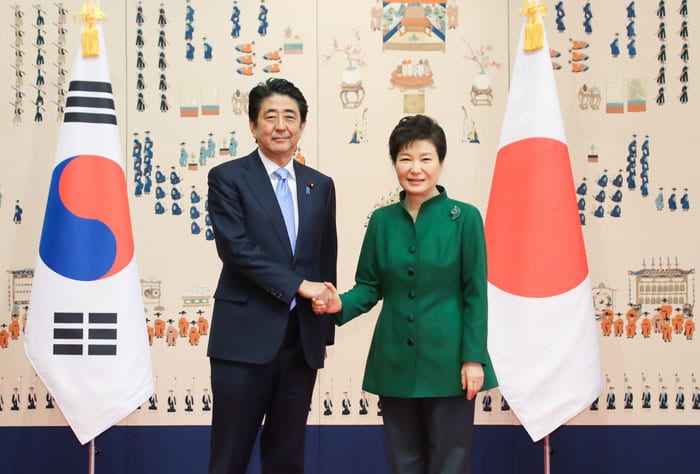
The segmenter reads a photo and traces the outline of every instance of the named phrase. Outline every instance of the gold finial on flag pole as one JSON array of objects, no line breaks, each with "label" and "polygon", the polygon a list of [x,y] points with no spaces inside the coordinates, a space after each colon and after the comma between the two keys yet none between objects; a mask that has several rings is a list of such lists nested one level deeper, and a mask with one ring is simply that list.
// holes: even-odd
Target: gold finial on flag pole
[{"label": "gold finial on flag pole", "polygon": [[544,2],[537,0],[527,0],[520,11],[521,15],[529,17],[525,29],[525,34],[523,50],[529,52],[536,51],[543,48],[544,42],[544,28],[542,20],[546,12],[546,6]]},{"label": "gold finial on flag pole", "polygon": [[94,57],[99,55],[99,44],[98,33],[96,25],[96,21],[103,21],[107,18],[99,5],[99,1],[93,0],[84,0],[80,13],[74,15],[74,21],[80,23],[84,23],[81,40],[82,46],[82,57]]}]

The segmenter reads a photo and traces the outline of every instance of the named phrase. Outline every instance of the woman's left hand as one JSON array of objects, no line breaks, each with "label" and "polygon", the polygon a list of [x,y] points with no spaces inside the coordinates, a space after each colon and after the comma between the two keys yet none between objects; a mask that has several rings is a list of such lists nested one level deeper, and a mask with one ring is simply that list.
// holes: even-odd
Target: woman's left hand
[{"label": "woman's left hand", "polygon": [[468,400],[473,399],[478,393],[483,385],[484,379],[484,374],[482,364],[478,362],[463,362],[461,370],[461,377],[462,389],[467,391],[466,396]]}]

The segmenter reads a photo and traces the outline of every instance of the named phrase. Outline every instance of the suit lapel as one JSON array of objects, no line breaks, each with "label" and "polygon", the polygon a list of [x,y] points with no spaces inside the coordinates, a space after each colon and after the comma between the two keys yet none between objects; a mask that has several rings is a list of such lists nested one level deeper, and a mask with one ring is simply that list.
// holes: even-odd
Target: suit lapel
[{"label": "suit lapel", "polygon": [[299,218],[296,247],[298,249],[302,248],[306,231],[311,231],[308,220],[310,219],[312,208],[313,200],[311,199],[312,195],[312,188],[313,184],[310,179],[310,175],[307,168],[295,161],[293,165],[295,170],[296,180],[297,203]]},{"label": "suit lapel", "polygon": [[286,247],[291,255],[291,248],[284,221],[275,193],[271,185],[270,178],[267,174],[266,170],[256,150],[255,152],[248,156],[246,181],[251,193],[260,204],[268,216],[274,231],[278,236],[280,241],[286,243]]}]

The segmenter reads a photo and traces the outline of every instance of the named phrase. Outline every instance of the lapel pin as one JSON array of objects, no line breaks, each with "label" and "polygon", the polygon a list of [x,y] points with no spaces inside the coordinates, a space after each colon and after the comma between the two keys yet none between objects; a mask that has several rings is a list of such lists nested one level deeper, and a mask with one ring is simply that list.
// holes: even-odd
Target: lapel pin
[{"label": "lapel pin", "polygon": [[455,205],[450,210],[450,218],[451,220],[455,220],[460,216],[461,212],[460,208]]},{"label": "lapel pin", "polygon": [[311,182],[308,182],[305,190],[306,194],[309,195],[311,194],[311,191],[314,187],[314,185],[313,181],[309,181]]}]

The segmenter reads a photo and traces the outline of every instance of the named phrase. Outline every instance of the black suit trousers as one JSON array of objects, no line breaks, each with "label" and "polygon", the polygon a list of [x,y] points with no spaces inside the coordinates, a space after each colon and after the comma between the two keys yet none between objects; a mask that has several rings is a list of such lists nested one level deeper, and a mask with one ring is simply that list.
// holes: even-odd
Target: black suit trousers
[{"label": "black suit trousers", "polygon": [[209,474],[245,474],[250,458],[254,443],[264,417],[260,443],[262,474],[304,474],[305,435],[307,419],[316,376],[316,369],[312,369],[306,362],[300,340],[295,310],[291,314],[284,341],[276,357],[268,364],[251,364],[210,358],[213,402],[210,463]]}]

